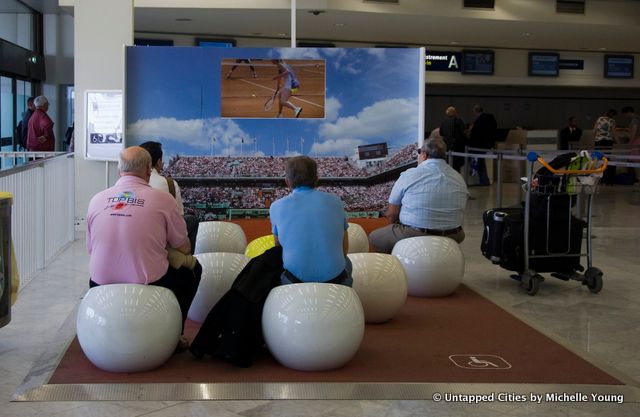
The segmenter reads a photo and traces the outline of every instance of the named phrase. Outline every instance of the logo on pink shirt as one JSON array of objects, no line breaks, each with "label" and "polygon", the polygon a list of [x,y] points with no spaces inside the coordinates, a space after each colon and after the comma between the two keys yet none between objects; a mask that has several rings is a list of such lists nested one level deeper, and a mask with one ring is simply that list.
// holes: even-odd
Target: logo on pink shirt
[{"label": "logo on pink shirt", "polygon": [[124,191],[113,197],[107,198],[107,202],[112,205],[107,206],[115,210],[123,209],[129,205],[133,206],[144,207],[145,200],[143,199],[136,198],[135,193],[130,191]]}]

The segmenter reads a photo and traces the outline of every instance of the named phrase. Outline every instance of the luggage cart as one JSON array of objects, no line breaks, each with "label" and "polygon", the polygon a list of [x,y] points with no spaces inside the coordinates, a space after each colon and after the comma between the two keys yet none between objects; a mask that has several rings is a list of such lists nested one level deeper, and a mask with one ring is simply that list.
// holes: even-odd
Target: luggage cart
[{"label": "luggage cart", "polygon": [[[567,281],[576,280],[587,286],[592,293],[600,292],[603,285],[603,272],[592,264],[592,212],[593,196],[598,186],[601,176],[593,175],[603,173],[609,160],[597,151],[591,155],[594,160],[599,161],[597,168],[584,170],[564,169],[555,169],[540,156],[533,151],[527,155],[529,166],[526,182],[523,186],[525,194],[524,219],[524,265],[522,272],[510,276],[521,282],[527,293],[532,296],[538,292],[540,284],[544,279],[540,272],[551,272],[551,276]],[[546,237],[546,247],[542,254],[537,254],[531,249],[532,202],[535,198],[538,202],[546,200],[546,222],[536,227],[546,227],[546,229],[535,231]],[[563,227],[552,223],[553,216],[563,211],[568,220],[566,225],[567,243],[559,250],[552,250],[549,239],[553,227]],[[532,268],[532,263],[544,264],[546,258],[561,262],[578,259],[576,264],[560,271],[547,270],[543,267],[537,271]],[[534,162],[539,163],[549,171],[554,178],[543,182],[540,174],[534,174]],[[575,221],[580,221],[579,237],[577,245],[577,253],[571,246],[572,230],[575,234]],[[582,252],[582,232],[586,228],[586,252]],[[563,208],[551,203],[553,198],[568,206]],[[579,262],[582,257],[586,257],[587,263],[586,271]],[[582,216],[583,204],[586,204],[586,216]],[[578,219],[573,215],[576,211],[578,215]]]}]

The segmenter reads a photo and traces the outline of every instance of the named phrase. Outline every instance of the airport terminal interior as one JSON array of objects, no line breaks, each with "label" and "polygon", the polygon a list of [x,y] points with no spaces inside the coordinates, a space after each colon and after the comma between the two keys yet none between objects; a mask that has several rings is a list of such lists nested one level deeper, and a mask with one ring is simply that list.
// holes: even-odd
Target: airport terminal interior
[{"label": "airport terminal interior", "polygon": [[[601,0],[292,0],[262,1],[2,0],[0,6],[1,153],[0,191],[13,193],[11,228],[19,280],[17,299],[0,333],[0,417],[8,416],[319,416],[637,416],[640,412],[640,288],[637,284],[640,229],[640,183],[633,181],[632,169],[640,170],[638,151],[629,145],[629,118],[620,113],[628,105],[640,115],[639,24],[640,0]],[[491,185],[478,185],[477,163],[470,152],[462,170],[470,192],[462,225],[467,238],[459,245],[464,261],[462,284],[449,297],[409,297],[394,319],[364,327],[364,342],[351,361],[338,371],[294,371],[279,363],[265,349],[252,368],[241,368],[210,357],[195,359],[188,351],[175,354],[156,371],[132,373],[101,372],[84,355],[76,338],[78,313],[88,292],[89,264],[85,234],[87,205],[94,194],[116,183],[118,162],[103,156],[147,139],[164,142],[166,171],[181,185],[186,212],[206,221],[233,221],[244,229],[248,241],[269,233],[268,205],[285,195],[283,164],[288,157],[305,154],[318,159],[321,189],[339,195],[351,216],[367,233],[384,222],[386,199],[399,172],[416,165],[416,148],[428,136],[435,136],[448,106],[455,106],[464,122],[472,123],[476,103],[497,118],[498,127],[494,150],[485,154]],[[535,292],[483,255],[484,213],[492,208],[520,206],[526,198],[529,150],[551,161],[559,152],[559,132],[573,115],[584,134],[570,149],[593,151],[593,124],[610,109],[616,109],[616,145],[603,151],[617,172],[595,186],[578,187],[579,200],[572,211],[591,228],[582,235],[580,264],[601,270],[602,289],[543,273]],[[270,53],[279,50],[322,83],[300,92],[301,120],[285,108],[282,121],[264,102],[274,91]],[[22,148],[13,129],[26,109],[26,97],[47,95],[57,138],[54,152],[30,152]],[[348,98],[349,87],[405,68],[396,62],[374,65],[382,56],[410,57],[414,48],[424,48],[425,63],[406,80],[406,94],[397,79],[370,85]],[[114,94],[127,124],[113,135],[95,129],[92,99],[112,100]],[[220,104],[203,92],[194,111],[188,95],[192,85],[213,85],[213,94],[228,95],[229,117],[217,118]],[[174,59],[194,53],[197,70],[213,64],[202,57],[227,61],[206,76],[171,72],[193,62]],[[252,54],[250,62],[238,62],[246,56],[204,49],[209,42]],[[155,81],[158,74],[170,74],[185,84]],[[159,57],[165,60],[152,75],[147,69]],[[0,261],[11,252],[3,239]],[[238,103],[252,104],[247,118]],[[166,103],[165,97],[187,98],[184,102]],[[1,289],[8,289],[4,261]],[[194,326],[189,321],[184,332],[192,338]],[[0,215],[8,211],[0,194]],[[73,141],[65,134],[74,125]],[[1,292],[4,309],[9,297]],[[9,219],[0,222],[3,234]]]}]

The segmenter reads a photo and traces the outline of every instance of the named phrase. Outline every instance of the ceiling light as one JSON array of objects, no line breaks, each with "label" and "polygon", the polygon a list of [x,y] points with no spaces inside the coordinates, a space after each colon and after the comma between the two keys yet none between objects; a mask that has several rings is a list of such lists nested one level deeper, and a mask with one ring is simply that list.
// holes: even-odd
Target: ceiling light
[{"label": "ceiling light", "polygon": [[452,41],[451,40],[450,45],[457,45],[460,43],[456,41]]},{"label": "ceiling light", "polygon": [[608,49],[605,47],[601,47],[597,49],[601,51],[605,51]]},{"label": "ceiling light", "polygon": [[189,22],[193,20],[190,18],[176,18],[175,20],[179,22]]},{"label": "ceiling light", "polygon": [[343,23],[335,23],[334,26],[337,27],[343,27],[346,25]]},{"label": "ceiling light", "polygon": [[529,32],[523,32],[522,35],[524,37],[529,37],[533,34]]}]

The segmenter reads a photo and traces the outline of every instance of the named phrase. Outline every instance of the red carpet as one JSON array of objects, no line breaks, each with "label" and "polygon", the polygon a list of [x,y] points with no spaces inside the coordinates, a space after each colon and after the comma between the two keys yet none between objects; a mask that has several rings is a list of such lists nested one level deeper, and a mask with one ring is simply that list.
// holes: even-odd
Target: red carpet
[{"label": "red carpet", "polygon": [[[463,382],[488,383],[601,384],[618,384],[622,383],[561,346],[466,287],[462,286],[453,296],[439,299],[410,298],[396,318],[389,323],[366,326],[364,341],[358,353],[345,368],[328,372],[301,372],[288,369],[280,365],[266,352],[248,369],[237,368],[209,357],[199,361],[186,352],[174,356],[161,368],[151,372],[132,374],[115,374],[102,371],[93,366],[83,354],[76,339],[72,343],[51,379],[49,384],[102,383],[179,383],[190,382],[205,383],[228,382]],[[501,364],[500,360],[485,355],[498,355],[512,366],[508,369],[466,369],[458,367],[449,359],[450,355],[467,355],[458,359],[463,365],[471,360],[471,356]],[[192,336],[196,330],[195,324],[189,323],[186,336]]]},{"label": "red carpet", "polygon": [[[581,384],[624,384],[558,344],[468,288],[462,285],[453,296],[437,299],[409,298],[401,311],[390,323],[375,325],[367,325],[363,342],[360,349],[352,361],[342,369],[328,372],[301,372],[288,369],[280,365],[266,352],[248,369],[239,368],[209,357],[198,361],[188,352],[173,356],[163,367],[154,371],[134,374],[115,374],[102,371],[93,366],[83,354],[76,338],[71,344],[48,384],[117,383],[163,383],[284,382],[421,382]],[[240,220],[249,240],[270,233],[268,220]],[[507,369],[467,369],[473,358],[490,361]],[[384,223],[384,219],[354,219],[368,231]],[[188,322],[186,334],[191,339],[197,330],[196,324]],[[459,367],[449,358],[457,354],[457,363],[467,368]]]}]

